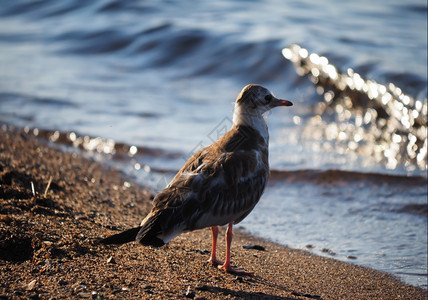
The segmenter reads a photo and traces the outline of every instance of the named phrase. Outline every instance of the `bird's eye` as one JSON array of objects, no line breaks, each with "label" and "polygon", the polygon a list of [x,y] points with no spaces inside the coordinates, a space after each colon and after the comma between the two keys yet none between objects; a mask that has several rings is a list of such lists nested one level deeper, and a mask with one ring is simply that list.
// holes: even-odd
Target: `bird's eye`
[{"label": "bird's eye", "polygon": [[272,99],[272,95],[268,94],[270,95],[266,95],[264,98],[267,102],[268,104]]}]

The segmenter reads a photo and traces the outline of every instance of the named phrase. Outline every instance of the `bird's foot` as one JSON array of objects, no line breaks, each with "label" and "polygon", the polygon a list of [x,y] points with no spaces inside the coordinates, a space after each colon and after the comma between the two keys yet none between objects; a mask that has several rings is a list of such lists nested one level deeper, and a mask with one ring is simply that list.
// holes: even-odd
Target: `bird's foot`
[{"label": "bird's foot", "polygon": [[207,262],[215,266],[219,266],[220,264],[220,266],[224,264],[225,263],[215,258],[213,258],[211,257]]},{"label": "bird's foot", "polygon": [[218,265],[218,268],[221,269],[225,270],[228,274],[229,273],[237,275],[253,275],[254,273],[255,272],[245,271],[244,269],[237,267],[232,267],[229,263],[228,265],[224,264],[222,265]]}]

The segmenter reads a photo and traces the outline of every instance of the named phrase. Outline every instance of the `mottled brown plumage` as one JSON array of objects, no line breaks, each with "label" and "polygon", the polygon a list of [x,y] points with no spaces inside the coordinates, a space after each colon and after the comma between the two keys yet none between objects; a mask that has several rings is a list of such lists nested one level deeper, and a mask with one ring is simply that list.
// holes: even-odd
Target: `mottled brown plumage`
[{"label": "mottled brown plumage", "polygon": [[[230,247],[232,236],[232,225],[242,221],[252,210],[260,199],[268,179],[269,172],[268,155],[268,132],[263,113],[277,106],[291,106],[291,102],[275,98],[266,88],[258,85],[247,85],[241,92],[236,101],[232,127],[226,134],[213,144],[199,151],[189,159],[167,187],[157,195],[153,201],[154,206],[152,210],[141,223],[139,227],[131,229],[119,234],[111,236],[101,241],[106,244],[115,243],[122,243],[135,240],[144,245],[161,246],[183,232],[211,227],[213,235],[213,249],[210,261],[214,264],[221,264],[226,271],[243,274],[250,273],[230,267]],[[215,253],[218,226],[229,224],[226,236],[227,246],[226,260],[224,264],[217,260]]]}]

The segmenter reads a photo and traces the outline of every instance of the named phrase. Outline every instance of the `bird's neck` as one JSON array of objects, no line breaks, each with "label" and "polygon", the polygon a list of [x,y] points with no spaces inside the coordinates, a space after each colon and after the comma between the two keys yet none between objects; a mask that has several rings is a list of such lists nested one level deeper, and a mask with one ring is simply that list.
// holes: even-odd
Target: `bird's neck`
[{"label": "bird's neck", "polygon": [[235,104],[235,108],[233,118],[233,125],[236,126],[249,126],[253,128],[259,132],[259,133],[264,139],[267,145],[269,138],[268,129],[266,121],[262,114],[254,113],[256,114],[249,113],[242,110],[240,106],[236,105]]}]

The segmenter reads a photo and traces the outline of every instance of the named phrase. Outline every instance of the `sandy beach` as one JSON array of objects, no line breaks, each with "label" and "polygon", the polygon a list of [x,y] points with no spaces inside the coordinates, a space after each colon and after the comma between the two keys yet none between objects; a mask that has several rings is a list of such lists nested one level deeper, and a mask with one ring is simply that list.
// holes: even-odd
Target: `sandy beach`
[{"label": "sandy beach", "polygon": [[[30,298],[35,299],[88,298],[97,299],[111,298],[142,299],[148,298],[159,299],[289,299],[428,299],[427,291],[400,282],[391,275],[367,268],[313,255],[305,251],[291,249],[239,232],[235,233],[231,260],[239,266],[254,272],[254,276],[238,276],[225,273],[207,264],[211,247],[210,229],[183,234],[162,248],[154,249],[131,243],[119,247],[98,245],[99,238],[136,225],[150,209],[153,196],[148,190],[136,184],[121,173],[73,152],[64,152],[18,129],[11,129],[3,124],[0,135],[0,299]],[[224,256],[224,239],[219,239],[219,258]],[[266,250],[244,249],[249,244],[261,246]]]}]

